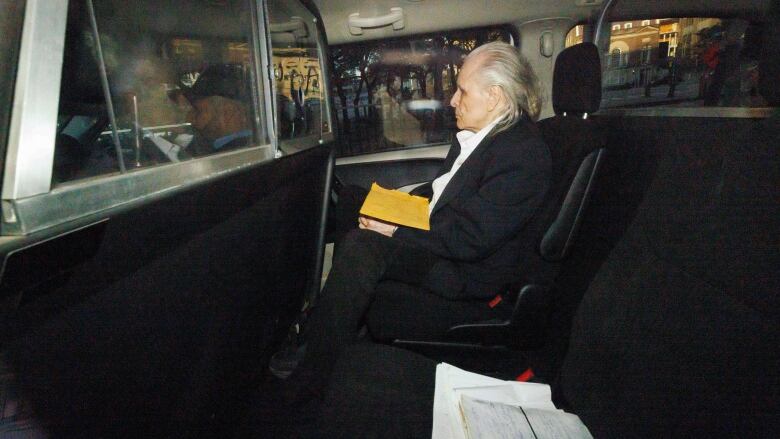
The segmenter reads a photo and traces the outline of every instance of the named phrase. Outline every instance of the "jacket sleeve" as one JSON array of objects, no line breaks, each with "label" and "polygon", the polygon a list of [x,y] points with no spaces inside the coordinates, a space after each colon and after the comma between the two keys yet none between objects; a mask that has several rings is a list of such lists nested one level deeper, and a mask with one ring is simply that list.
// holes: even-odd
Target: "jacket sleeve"
[{"label": "jacket sleeve", "polygon": [[544,143],[536,137],[522,141],[520,145],[504,144],[485,152],[484,167],[478,189],[468,196],[457,196],[435,213],[431,219],[431,231],[425,231],[403,227],[399,228],[393,236],[424,248],[439,256],[453,261],[474,262],[486,258],[522,229],[539,208],[550,184],[551,166],[549,151]]}]

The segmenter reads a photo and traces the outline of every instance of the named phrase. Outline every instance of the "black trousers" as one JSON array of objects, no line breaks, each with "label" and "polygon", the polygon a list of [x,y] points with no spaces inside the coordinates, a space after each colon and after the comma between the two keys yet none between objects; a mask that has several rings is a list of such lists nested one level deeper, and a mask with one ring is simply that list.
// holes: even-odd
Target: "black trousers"
[{"label": "black trousers", "polygon": [[429,252],[372,231],[354,229],[347,233],[340,245],[327,281],[309,317],[306,336],[308,343],[306,365],[326,369],[345,348],[356,341],[365,316],[373,301],[377,285],[383,280],[396,280],[412,285],[426,286],[428,273],[439,258]]},{"label": "black trousers", "polygon": [[451,300],[434,294],[440,287],[429,282],[427,275],[431,268],[440,258],[426,251],[370,231],[356,229],[359,211],[368,191],[359,186],[345,186],[340,190],[338,203],[331,211],[328,228],[329,240],[336,243],[334,264],[325,287],[319,296],[308,325],[307,338],[310,342],[309,351],[321,349],[325,351],[327,346],[342,348],[355,337],[361,327],[367,322],[372,338],[382,341],[397,339],[418,340],[442,340],[448,329],[456,324],[508,318],[512,307],[507,301],[492,309],[485,300]]}]

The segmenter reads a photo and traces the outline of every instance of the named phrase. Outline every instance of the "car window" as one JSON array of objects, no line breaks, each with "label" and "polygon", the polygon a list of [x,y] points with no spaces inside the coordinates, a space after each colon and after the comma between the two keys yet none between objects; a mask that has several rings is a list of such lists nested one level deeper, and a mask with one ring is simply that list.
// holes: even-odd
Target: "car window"
[{"label": "car window", "polygon": [[[693,107],[710,106],[733,107],[761,107],[767,104],[757,91],[759,72],[758,59],[761,49],[761,24],[745,20],[698,17],[660,18],[611,22],[608,27],[611,31],[609,45],[602,54],[602,82],[603,88],[601,108],[616,108],[657,106],[670,107]],[[567,34],[566,47],[582,42],[583,26],[577,26]]]},{"label": "car window", "polygon": [[342,156],[450,142],[455,129],[453,113],[449,101],[456,87],[455,80],[464,56],[479,45],[495,40],[512,41],[510,32],[503,28],[483,28],[397,39],[369,41],[362,43],[338,45],[331,48],[333,63],[333,93],[337,118],[341,136],[337,153]]},{"label": "car window", "polygon": [[[99,38],[95,39],[87,1],[70,1],[54,163],[53,183],[58,184],[93,176],[182,161],[256,145],[266,140],[257,121],[252,63],[252,1],[244,0],[193,3],[177,12],[171,9],[154,10],[145,3],[127,3],[114,0],[94,0],[94,11]],[[109,98],[103,93],[101,68],[105,69]]]},{"label": "car window", "polygon": [[2,165],[8,133],[8,126],[12,102],[14,82],[16,71],[18,52],[25,4],[24,0],[15,2],[0,2],[0,35],[4,35],[0,40],[0,165]]},{"label": "car window", "polygon": [[271,38],[273,78],[275,91],[277,135],[280,141],[280,149],[284,152],[294,152],[302,148],[316,145],[325,133],[331,132],[328,104],[324,94],[321,41],[317,20],[310,11],[297,1],[272,0],[268,2],[269,29]]}]

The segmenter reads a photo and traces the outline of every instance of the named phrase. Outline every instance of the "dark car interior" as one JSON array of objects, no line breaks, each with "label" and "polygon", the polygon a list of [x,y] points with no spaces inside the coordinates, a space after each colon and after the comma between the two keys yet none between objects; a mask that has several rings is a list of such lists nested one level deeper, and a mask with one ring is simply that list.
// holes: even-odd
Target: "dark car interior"
[{"label": "dark car interior", "polygon": [[[322,278],[329,210],[338,209],[338,192],[345,185],[403,187],[431,180],[444,157],[401,156],[384,161],[340,155],[343,132],[308,149],[278,155],[274,160],[246,165],[228,173],[30,233],[20,245],[0,237],[3,262],[0,283],[0,356],[36,418],[51,437],[430,437],[435,365],[441,361],[510,381],[521,375],[552,386],[555,405],[579,416],[594,437],[776,437],[780,432],[780,350],[776,347],[780,325],[780,115],[780,6],[775,3],[661,2],[677,15],[710,13],[724,17],[755,17],[761,32],[751,29],[760,74],[757,88],[770,114],[724,117],[719,109],[639,112],[603,110],[603,55],[595,41],[573,45],[556,54],[550,87],[552,114],[537,124],[553,155],[554,183],[542,209],[524,232],[535,247],[518,265],[520,281],[499,292],[500,318],[456,322],[433,337],[398,315],[434,313],[444,304],[411,300],[403,283],[381,282],[366,319],[363,339],[340,357],[323,395],[301,404],[284,401],[267,368],[302,308],[318,294]],[[118,172],[104,92],[91,55],[79,53],[74,41],[89,41],[90,24],[82,13],[88,0],[70,1],[60,109],[52,185],[74,181],[97,147],[106,152],[110,169],[79,175],[86,181],[104,172]],[[247,37],[241,29],[217,26],[245,2],[189,0],[185,2],[138,2],[125,11],[120,1],[105,2],[103,26],[115,25],[117,33],[144,24],[131,17],[161,10],[144,30],[160,51],[173,39],[212,40],[226,46]],[[315,20],[307,29],[329,36],[331,47],[348,43],[338,20],[350,2],[305,1]],[[611,11],[615,18],[658,17],[659,5],[627,0]],[[294,20],[269,25],[285,34],[265,44],[284,46],[299,28]],[[63,133],[74,116],[89,118],[81,137]],[[279,132],[254,137],[295,136],[289,121],[276,121]],[[146,162],[158,165],[166,161],[146,139]],[[224,12],[203,23],[195,7]],[[488,22],[447,24],[459,28],[502,23],[495,17]],[[326,111],[322,101],[311,99],[306,111]],[[426,34],[437,29],[412,27],[408,34]],[[598,8],[585,24],[596,25]],[[241,44],[259,44],[256,35]],[[123,151],[130,163],[135,151]]]}]

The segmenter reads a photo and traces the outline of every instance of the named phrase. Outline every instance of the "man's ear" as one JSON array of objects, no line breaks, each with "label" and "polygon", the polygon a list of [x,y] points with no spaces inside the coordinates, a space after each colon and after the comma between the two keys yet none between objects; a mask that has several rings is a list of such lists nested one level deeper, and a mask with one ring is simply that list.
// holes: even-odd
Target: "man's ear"
[{"label": "man's ear", "polygon": [[503,102],[503,95],[502,91],[500,87],[496,85],[491,85],[493,86],[488,87],[488,107],[489,111],[493,111],[502,106]]}]

